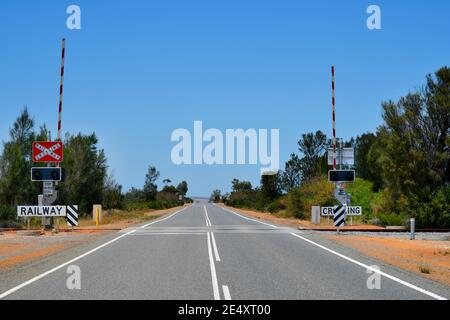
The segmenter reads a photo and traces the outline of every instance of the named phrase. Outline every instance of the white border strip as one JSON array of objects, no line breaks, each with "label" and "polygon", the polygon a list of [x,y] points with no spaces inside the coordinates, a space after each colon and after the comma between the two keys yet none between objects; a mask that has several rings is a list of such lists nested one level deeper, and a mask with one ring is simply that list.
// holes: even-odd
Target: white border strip
[{"label": "white border strip", "polygon": [[0,295],[0,300],[28,285],[33,283],[40,279],[41,279],[50,274],[66,266],[91,254],[112,243],[115,242],[124,237],[135,232],[137,230],[133,230],[118,237],[114,238],[114,239],[99,246],[79,256],[56,267],[33,278],[7,291],[1,294]]},{"label": "white border strip", "polygon": [[218,251],[215,239],[214,233],[212,232],[211,231],[211,236],[213,248],[214,253],[216,261],[219,262],[221,261]]},{"label": "white border strip", "polygon": [[223,208],[225,207],[218,206],[215,204],[213,205],[219,208],[234,214],[242,218],[247,220],[256,222],[269,226],[273,228],[278,228],[278,227],[261,221],[254,219],[243,216],[233,211],[228,209],[229,208]]},{"label": "white border strip", "polygon": [[[87,256],[105,247],[110,244],[111,244],[128,235],[132,234],[137,231],[135,229],[117,237],[89,251],[73,259],[62,264],[27,281],[1,294],[0,295],[0,300],[23,288],[45,277],[50,274]],[[190,205],[174,213],[167,217],[153,222],[141,227],[142,228],[161,221],[168,219],[178,213],[190,207]]]},{"label": "white border strip", "polygon": [[220,300],[220,294],[218,284],[217,276],[211,247],[210,238],[210,233],[208,232],[207,234],[208,250],[210,265],[211,272],[212,282],[214,297],[215,300]]},{"label": "white border strip", "polygon": [[228,286],[224,285],[222,287],[225,301],[226,300],[232,300]]},{"label": "white border strip", "polygon": [[294,233],[290,234],[305,241],[320,248],[329,252],[346,260],[362,267],[373,272],[377,273],[405,286],[422,293],[431,297],[438,300],[448,300],[443,297],[438,295],[416,286],[386,273],[371,267],[337,252],[326,247]]}]

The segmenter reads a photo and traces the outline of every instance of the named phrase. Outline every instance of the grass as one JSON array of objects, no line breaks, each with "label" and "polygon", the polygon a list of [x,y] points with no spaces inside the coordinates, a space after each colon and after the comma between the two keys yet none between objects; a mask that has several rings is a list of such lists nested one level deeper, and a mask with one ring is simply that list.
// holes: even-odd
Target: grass
[{"label": "grass", "polygon": [[425,274],[429,274],[431,273],[431,269],[429,267],[423,266],[419,266],[419,268],[420,272]]}]

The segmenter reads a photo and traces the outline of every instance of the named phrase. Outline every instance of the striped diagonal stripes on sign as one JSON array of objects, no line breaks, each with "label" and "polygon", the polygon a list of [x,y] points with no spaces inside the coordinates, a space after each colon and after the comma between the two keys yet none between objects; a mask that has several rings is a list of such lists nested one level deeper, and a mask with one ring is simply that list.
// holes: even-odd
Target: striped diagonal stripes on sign
[{"label": "striped diagonal stripes on sign", "polygon": [[61,158],[61,157],[53,152],[61,147],[61,144],[58,143],[49,148],[48,149],[38,143],[36,143],[35,146],[35,147],[41,151],[43,151],[34,158],[37,160],[39,160],[48,155],[52,157],[57,160],[60,160]]},{"label": "striped diagonal stripes on sign", "polygon": [[338,227],[343,225],[344,223],[345,225],[345,214],[346,208],[343,206],[336,206],[334,210],[334,225]]},{"label": "striped diagonal stripes on sign", "polygon": [[71,205],[67,206],[67,217],[68,225],[73,226],[77,226],[78,224],[78,206],[69,206]]}]

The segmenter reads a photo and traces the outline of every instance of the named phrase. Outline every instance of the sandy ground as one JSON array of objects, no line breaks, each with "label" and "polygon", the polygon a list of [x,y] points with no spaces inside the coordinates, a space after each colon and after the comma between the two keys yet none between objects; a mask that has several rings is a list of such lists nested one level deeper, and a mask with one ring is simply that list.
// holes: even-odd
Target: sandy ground
[{"label": "sandy ground", "polygon": [[[366,255],[377,259],[386,263],[417,274],[435,281],[450,285],[450,241],[422,240],[416,240],[412,241],[404,238],[404,233],[399,237],[389,236],[369,235],[371,236],[349,233],[342,233],[339,235],[334,235],[324,231],[323,236],[328,239],[345,246],[350,247]],[[232,210],[250,217],[296,228],[300,227],[307,228],[334,229],[333,225],[327,225],[326,219],[322,219],[322,224],[318,226],[308,221],[291,218],[285,218],[274,216],[272,214],[228,207]],[[355,225],[352,227],[346,227],[341,229],[363,229],[368,230],[385,229],[381,227],[368,225]]]},{"label": "sandy ground", "polygon": [[410,240],[387,237],[380,237],[357,235],[342,234],[340,235],[326,235],[325,237],[331,240],[353,248],[364,254],[375,258],[387,263],[412,272],[433,280],[450,285],[450,241]]},{"label": "sandy ground", "polygon": [[100,235],[117,230],[124,229],[138,223],[149,220],[158,218],[164,215],[171,213],[181,208],[173,208],[169,209],[149,211],[136,214],[125,215],[122,221],[119,214],[112,217],[105,217],[105,222],[110,222],[102,224],[96,229],[95,222],[88,220],[80,221],[80,228],[75,228],[73,232],[60,232],[56,234],[48,232],[40,236],[27,236],[19,235],[14,231],[0,233],[0,270],[4,270],[26,263],[43,258],[57,252],[80,244],[94,239]]}]

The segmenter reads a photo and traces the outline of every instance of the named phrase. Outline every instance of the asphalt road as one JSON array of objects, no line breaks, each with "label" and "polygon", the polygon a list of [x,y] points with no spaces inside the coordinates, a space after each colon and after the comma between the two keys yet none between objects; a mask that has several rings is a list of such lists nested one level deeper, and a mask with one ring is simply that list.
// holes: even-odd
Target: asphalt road
[{"label": "asphalt road", "polygon": [[[431,299],[450,298],[450,288],[384,264],[328,241],[317,235],[248,218],[209,203],[198,203],[157,221],[124,230],[102,243],[65,261],[48,262],[45,270],[37,270],[32,274],[23,272],[16,274],[7,290],[0,291],[0,298],[7,299],[199,299],[245,300],[280,299],[308,300],[313,299]],[[68,266],[78,266],[81,273],[80,288],[71,290],[67,288]],[[369,289],[367,285],[370,276],[373,282],[374,273],[368,270],[368,266],[378,266],[382,272],[374,275],[380,277],[380,289]]]}]

